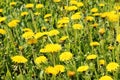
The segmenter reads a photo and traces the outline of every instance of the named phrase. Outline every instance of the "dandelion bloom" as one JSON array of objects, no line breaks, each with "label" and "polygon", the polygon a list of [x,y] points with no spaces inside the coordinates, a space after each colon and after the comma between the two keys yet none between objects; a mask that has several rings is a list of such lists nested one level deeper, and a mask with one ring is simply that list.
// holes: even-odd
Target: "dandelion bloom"
[{"label": "dandelion bloom", "polygon": [[77,71],[80,72],[84,72],[88,70],[89,68],[89,66],[85,65],[87,66],[82,66],[78,67]]},{"label": "dandelion bloom", "polygon": [[77,7],[83,7],[84,6],[83,2],[77,2]]},{"label": "dandelion bloom", "polygon": [[104,7],[106,5],[104,3],[100,3],[99,5],[100,7]]},{"label": "dandelion bloom", "polygon": [[47,14],[44,16],[44,18],[48,18],[52,16],[52,14]]},{"label": "dandelion bloom", "polygon": [[102,65],[106,64],[105,63],[105,61],[106,60],[103,59],[99,60],[99,64]]},{"label": "dandelion bloom", "polygon": [[28,44],[36,44],[37,43],[37,39],[33,38],[29,39],[27,41]]},{"label": "dandelion bloom", "polygon": [[78,24],[74,24],[73,27],[73,29],[78,30],[82,29],[84,27],[82,25]]},{"label": "dandelion bloom", "polygon": [[71,17],[72,20],[76,20],[81,18],[80,14],[73,14]]},{"label": "dandelion bloom", "polygon": [[72,5],[76,5],[78,2],[75,0],[71,0],[70,3]]},{"label": "dandelion bloom", "polygon": [[41,14],[39,12],[35,12],[35,13],[33,14],[37,16]]},{"label": "dandelion bloom", "polygon": [[15,56],[11,58],[13,62],[20,63],[26,63],[28,60],[23,56]]},{"label": "dandelion bloom", "polygon": [[90,46],[98,46],[101,45],[97,42],[92,42],[91,41]]},{"label": "dandelion bloom", "polygon": [[11,1],[10,6],[14,6],[18,3],[15,2],[12,2]]},{"label": "dandelion bloom", "polygon": [[38,32],[34,35],[35,39],[39,39],[39,38],[48,34],[48,32]]},{"label": "dandelion bloom", "polygon": [[30,3],[28,4],[27,5],[26,3],[25,8],[33,8],[34,6],[34,4]]},{"label": "dandelion bloom", "polygon": [[67,74],[70,78],[71,77],[75,75],[75,71],[68,71]]},{"label": "dandelion bloom", "polygon": [[6,35],[6,31],[4,29],[0,29],[0,34],[4,35],[5,33]]},{"label": "dandelion bloom", "polygon": [[1,23],[6,20],[6,17],[0,17],[0,23]]},{"label": "dandelion bloom", "polygon": [[106,67],[107,71],[115,71],[119,68],[119,64],[115,62],[110,62]]},{"label": "dandelion bloom", "polygon": [[21,16],[25,16],[28,15],[28,12],[23,12],[22,11]]},{"label": "dandelion bloom", "polygon": [[55,65],[54,68],[59,72],[64,72],[65,71],[65,67],[62,65]]},{"label": "dandelion bloom", "polygon": [[54,67],[50,66],[49,66],[45,69],[45,73],[55,75],[59,74],[58,73],[58,72]]},{"label": "dandelion bloom", "polygon": [[22,37],[26,39],[29,39],[34,37],[34,33],[31,31],[27,32],[26,31],[23,35],[22,33]]},{"label": "dandelion bloom", "polygon": [[92,60],[97,58],[97,55],[93,54],[87,56],[87,60]]},{"label": "dandelion bloom", "polygon": [[85,19],[87,20],[85,21],[93,21],[94,19],[95,18],[91,16],[87,16]]},{"label": "dandelion bloom", "polygon": [[76,6],[66,6],[65,10],[66,9],[68,11],[74,11],[78,9]]},{"label": "dandelion bloom", "polygon": [[68,36],[63,36],[58,40],[61,41],[66,41],[64,40],[68,39]]},{"label": "dandelion bloom", "polygon": [[44,7],[44,5],[42,4],[37,4],[36,7],[37,8],[39,9]]},{"label": "dandelion bloom", "polygon": [[116,38],[116,41],[120,42],[120,34],[118,34]]},{"label": "dandelion bloom", "polygon": [[104,75],[106,76],[102,76],[99,80],[113,80],[110,76]]},{"label": "dandelion bloom", "polygon": [[32,29],[28,28],[24,28],[23,30],[22,28],[22,31],[27,32],[32,32]]},{"label": "dandelion bloom", "polygon": [[16,27],[20,21],[18,20],[13,20],[9,22],[8,25],[8,26],[12,28],[12,27]]},{"label": "dandelion bloom", "polygon": [[105,29],[104,28],[100,28],[99,31],[100,34],[104,34],[105,33]]},{"label": "dandelion bloom", "polygon": [[51,52],[52,53],[60,51],[62,49],[61,46],[62,45],[56,44],[48,44],[45,46],[46,47],[40,50],[41,53],[41,50],[47,52]]},{"label": "dandelion bloom", "polygon": [[119,21],[119,15],[111,12],[109,12],[109,14],[107,16],[108,21],[112,22],[116,22]]},{"label": "dandelion bloom", "polygon": [[115,47],[110,45],[109,47],[108,45],[108,48],[109,50],[113,50]]},{"label": "dandelion bloom", "polygon": [[58,30],[54,29],[55,30],[52,30],[48,32],[48,36],[54,36],[59,34],[60,32]]},{"label": "dandelion bloom", "polygon": [[40,56],[36,58],[35,61],[36,64],[46,63],[48,59],[44,56]]},{"label": "dandelion bloom", "polygon": [[3,9],[0,8],[0,13],[3,12]]},{"label": "dandelion bloom", "polygon": [[65,52],[61,53],[61,55],[59,57],[60,61],[67,61],[71,59],[72,59],[73,55],[71,52]]},{"label": "dandelion bloom", "polygon": [[60,2],[62,0],[53,0],[53,2]]},{"label": "dandelion bloom", "polygon": [[97,8],[93,8],[89,11],[94,12],[98,12],[98,9]]}]

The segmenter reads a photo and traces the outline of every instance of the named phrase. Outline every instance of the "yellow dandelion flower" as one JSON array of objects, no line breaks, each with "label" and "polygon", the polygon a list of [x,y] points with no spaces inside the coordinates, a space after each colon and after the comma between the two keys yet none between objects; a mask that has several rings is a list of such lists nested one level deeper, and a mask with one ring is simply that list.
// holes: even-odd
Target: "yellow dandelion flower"
[{"label": "yellow dandelion flower", "polygon": [[71,19],[74,20],[80,19],[82,17],[78,14],[75,14],[71,16]]},{"label": "yellow dandelion flower", "polygon": [[75,71],[68,71],[67,74],[70,78],[71,77],[75,75]]},{"label": "yellow dandelion flower", "polygon": [[33,8],[34,6],[34,4],[30,3],[28,4],[27,5],[26,3],[25,8]]},{"label": "yellow dandelion flower", "polygon": [[119,68],[119,64],[115,62],[110,62],[106,67],[107,71],[115,71]]},{"label": "yellow dandelion flower", "polygon": [[63,17],[62,19],[58,20],[58,24],[65,24],[69,23],[69,18],[67,17]]},{"label": "yellow dandelion flower", "polygon": [[46,18],[51,17],[53,15],[51,14],[47,14],[43,17]]},{"label": "yellow dandelion flower", "polygon": [[105,33],[105,29],[104,28],[100,28],[99,31],[100,34],[104,34]]},{"label": "yellow dandelion flower", "polygon": [[101,15],[100,13],[94,13],[93,16],[97,17]]},{"label": "yellow dandelion flower", "polygon": [[35,12],[35,13],[33,14],[37,16],[41,14],[39,12]]},{"label": "yellow dandelion flower", "polygon": [[44,5],[42,4],[37,4],[36,7],[37,8],[39,9],[44,7]]},{"label": "yellow dandelion flower", "polygon": [[98,27],[99,24],[97,23],[93,23],[95,24],[89,25],[95,28]]},{"label": "yellow dandelion flower", "polygon": [[76,5],[78,2],[74,0],[73,0],[71,1],[70,2],[71,5]]},{"label": "yellow dandelion flower", "polygon": [[12,2],[11,1],[10,6],[14,6],[18,3],[15,2]]},{"label": "yellow dandelion flower", "polygon": [[87,16],[85,19],[87,20],[85,21],[93,21],[94,19],[95,18],[91,16]]},{"label": "yellow dandelion flower", "polygon": [[32,29],[28,28],[24,28],[23,30],[22,28],[22,31],[27,32],[32,32]]},{"label": "yellow dandelion flower", "polygon": [[53,0],[53,2],[60,2],[62,0]]},{"label": "yellow dandelion flower", "polygon": [[36,64],[46,63],[48,59],[44,56],[40,56],[36,58],[35,61]]},{"label": "yellow dandelion flower", "polygon": [[88,60],[92,60],[97,58],[97,55],[93,54],[89,55],[88,55],[86,59]]},{"label": "yellow dandelion flower", "polygon": [[6,35],[6,31],[4,29],[0,29],[0,34],[4,35],[5,33]]},{"label": "yellow dandelion flower", "polygon": [[101,65],[105,65],[105,61],[106,60],[102,59],[100,60],[99,61],[100,66]]},{"label": "yellow dandelion flower", "polygon": [[69,37],[67,36],[62,36],[59,40],[59,41],[63,41],[67,39]]},{"label": "yellow dandelion flower", "polygon": [[120,42],[120,34],[118,34],[116,38],[116,41],[119,42]]},{"label": "yellow dandelion flower", "polygon": [[37,39],[31,38],[32,39],[28,39],[27,42],[29,44],[36,44],[37,43]]},{"label": "yellow dandelion flower", "polygon": [[77,7],[83,7],[84,6],[83,2],[77,2]]},{"label": "yellow dandelion flower", "polygon": [[67,6],[66,9],[68,11],[74,11],[78,9],[76,6]]},{"label": "yellow dandelion flower", "polygon": [[0,23],[1,23],[6,20],[6,17],[0,17]]},{"label": "yellow dandelion flower", "polygon": [[78,30],[80,30],[84,27],[82,25],[78,24],[74,24],[73,27],[73,29]]},{"label": "yellow dandelion flower", "polygon": [[119,21],[119,15],[117,14],[113,14],[115,13],[110,12],[107,16],[108,21],[112,22],[116,22]]},{"label": "yellow dandelion flower", "polygon": [[[45,46],[46,47],[42,49],[42,51],[49,52],[53,53],[56,52],[60,51],[62,49],[61,46],[62,45],[56,44],[48,44]],[[40,49],[40,51],[41,51],[41,50]]]},{"label": "yellow dandelion flower", "polygon": [[45,73],[49,74],[56,75],[59,73],[54,67],[50,66],[49,66],[45,69]]},{"label": "yellow dandelion flower", "polygon": [[38,32],[34,35],[35,39],[37,39],[48,34],[48,32]]},{"label": "yellow dandelion flower", "polygon": [[97,8],[93,8],[89,11],[94,12],[98,12],[98,9]]},{"label": "yellow dandelion flower", "polygon": [[89,66],[85,65],[86,66],[82,66],[78,67],[77,72],[84,72],[88,70],[89,68]]},{"label": "yellow dandelion flower", "polygon": [[18,63],[26,63],[28,61],[25,57],[21,56],[13,56],[15,57],[11,57],[12,61]]},{"label": "yellow dandelion flower", "polygon": [[91,41],[90,46],[99,46],[101,44],[98,42],[92,42]]},{"label": "yellow dandelion flower", "polygon": [[28,39],[35,37],[34,36],[34,34],[31,30],[30,32],[26,32],[23,34],[22,35],[23,38]]},{"label": "yellow dandelion flower", "polygon": [[22,11],[21,16],[25,16],[28,15],[28,12],[23,12]]},{"label": "yellow dandelion flower", "polygon": [[16,27],[20,21],[18,20],[13,20],[9,22],[8,25],[8,26],[12,28],[12,27]]},{"label": "yellow dandelion flower", "polygon": [[59,72],[64,72],[65,71],[65,67],[62,65],[55,65],[54,68]]},{"label": "yellow dandelion flower", "polygon": [[73,55],[71,52],[65,52],[61,53],[61,55],[59,57],[60,61],[67,61],[71,59],[72,59]]},{"label": "yellow dandelion flower", "polygon": [[114,80],[109,76],[106,75],[101,77],[100,78],[99,80]]},{"label": "yellow dandelion flower", "polygon": [[100,7],[104,7],[106,5],[104,3],[100,3],[99,5]]},{"label": "yellow dandelion flower", "polygon": [[0,8],[0,13],[4,12],[2,11],[4,10]]},{"label": "yellow dandelion flower", "polygon": [[60,32],[58,30],[54,29],[55,30],[52,30],[48,32],[48,36],[54,36],[59,34]]},{"label": "yellow dandelion flower", "polygon": [[110,45],[109,47],[108,45],[108,48],[109,50],[113,50],[115,47]]}]

